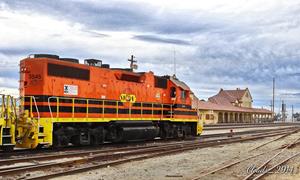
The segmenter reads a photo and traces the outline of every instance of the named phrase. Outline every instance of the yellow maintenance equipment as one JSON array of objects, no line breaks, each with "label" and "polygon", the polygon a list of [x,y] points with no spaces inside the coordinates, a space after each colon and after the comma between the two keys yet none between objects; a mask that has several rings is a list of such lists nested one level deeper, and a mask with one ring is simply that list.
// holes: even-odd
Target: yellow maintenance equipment
[{"label": "yellow maintenance equipment", "polygon": [[0,114],[0,148],[4,150],[12,150],[16,144],[15,139],[15,124],[17,117],[16,101],[12,96],[0,94],[0,107],[1,105]]},{"label": "yellow maintenance equipment", "polygon": [[[16,143],[16,147],[26,148],[30,148],[32,149],[46,145],[50,144],[49,143],[42,141],[46,134],[43,134],[44,128],[44,127],[40,125],[40,120],[39,111],[37,107],[36,100],[34,96],[26,96],[19,99],[20,105],[19,114],[16,127],[17,131]],[[24,110],[25,105],[24,104],[25,98],[28,98],[30,101],[29,109]],[[33,112],[35,108],[36,113],[33,113]]]},{"label": "yellow maintenance equipment", "polygon": [[43,145],[48,144],[43,142],[39,140],[39,137],[44,136],[43,134],[39,133],[39,130],[42,129],[39,125],[39,116],[34,117],[32,112],[34,107],[36,109],[36,102],[34,97],[32,96],[29,97],[31,102],[30,106],[30,110],[24,110],[24,97],[22,98],[16,99],[9,95],[0,95],[1,100],[0,101],[0,108],[1,106],[0,113],[0,149],[7,151],[12,150],[16,147],[27,148],[35,148],[39,145]]}]

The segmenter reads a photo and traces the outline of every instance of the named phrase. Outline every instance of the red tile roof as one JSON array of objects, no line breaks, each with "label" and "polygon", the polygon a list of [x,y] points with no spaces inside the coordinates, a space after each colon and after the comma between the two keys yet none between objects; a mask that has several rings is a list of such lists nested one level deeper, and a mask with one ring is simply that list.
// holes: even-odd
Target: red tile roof
[{"label": "red tile roof", "polygon": [[225,90],[221,89],[217,95],[213,96],[208,99],[209,101],[214,103],[228,105],[237,101],[240,101],[241,99],[244,95],[246,91],[248,91],[247,87],[246,89],[227,90]]},{"label": "red tile roof", "polygon": [[237,89],[235,90],[223,90],[223,92],[227,94],[229,96],[234,98],[235,99],[241,99],[244,95],[247,90],[248,89],[241,90],[243,89]]},{"label": "red tile roof", "polygon": [[209,110],[220,111],[237,112],[254,113],[262,113],[271,114],[272,112],[270,110],[257,108],[253,108],[239,107],[231,105],[232,104],[228,105],[218,104],[207,101],[201,101],[197,100],[199,101],[194,101],[193,106],[193,108],[196,108],[202,110]]},{"label": "red tile roof", "polygon": [[195,108],[202,110],[210,110],[221,111],[236,112],[257,113],[262,113],[271,114],[272,112],[266,109],[254,108],[249,108],[236,106],[232,105],[233,102],[240,101],[243,96],[248,89],[246,87],[246,89],[226,90],[221,89],[218,94],[209,98],[208,101],[198,100],[198,98],[194,98],[192,103],[192,107]]}]

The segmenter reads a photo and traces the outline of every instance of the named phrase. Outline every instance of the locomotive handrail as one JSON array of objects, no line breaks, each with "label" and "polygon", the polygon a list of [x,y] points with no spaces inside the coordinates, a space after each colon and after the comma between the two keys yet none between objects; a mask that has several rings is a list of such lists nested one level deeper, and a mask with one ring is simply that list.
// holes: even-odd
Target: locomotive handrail
[{"label": "locomotive handrail", "polygon": [[161,104],[161,109],[160,120],[164,119],[163,118],[163,104]]},{"label": "locomotive handrail", "polygon": [[141,102],[141,120],[143,120],[143,102]]},{"label": "locomotive handrail", "polygon": [[[49,111],[52,119],[53,117],[53,115],[51,105],[51,99],[55,99],[56,101],[56,118],[60,117],[59,116],[59,105],[60,99],[67,99],[72,100],[72,118],[76,117],[75,116],[75,100],[81,100],[86,101],[86,118],[90,117],[89,116],[89,100],[91,99],[81,98],[63,97],[62,97],[53,96],[48,98],[48,103]],[[111,100],[101,100],[93,99],[93,101],[100,102],[99,104],[100,106],[102,102],[102,119],[103,117],[104,119],[105,111],[105,102],[116,102],[117,105],[116,110],[117,117],[118,117],[119,111],[119,102],[121,101]]]},{"label": "locomotive handrail", "polygon": [[2,94],[2,115],[1,117],[5,118],[6,122],[8,120],[11,114],[9,113],[11,113],[12,105],[11,101],[12,97],[10,95],[6,95]]},{"label": "locomotive handrail", "polygon": [[[17,113],[17,102],[22,99],[22,97],[18,98],[17,99],[10,95],[0,94],[1,99],[1,103],[0,116],[2,118],[8,118],[12,116],[14,117],[12,118],[16,118],[18,114]],[[34,100],[35,103],[36,109],[37,107],[35,99]],[[37,108],[37,113],[39,113],[38,110]],[[32,112],[32,108],[31,109],[31,114]],[[28,96],[27,96],[25,97],[30,97]],[[30,105],[32,106],[32,104]]]},{"label": "locomotive handrail", "polygon": [[3,118],[4,118],[5,110],[5,95],[4,94],[0,94],[1,98],[1,106],[0,117]]},{"label": "locomotive handrail", "polygon": [[[89,116],[90,111],[89,110],[89,101],[93,101],[100,102],[99,104],[102,109],[101,117],[104,118],[105,116],[105,102],[115,102],[116,104],[116,116],[118,119],[119,115],[119,104],[121,101],[114,100],[96,99],[77,98],[71,97],[64,97],[50,96],[52,97],[48,97],[48,105],[51,118],[53,118],[53,114],[51,104],[56,102],[56,118],[59,118],[60,110],[59,112],[60,106],[61,99],[62,100],[72,100],[72,118],[76,117],[75,116],[75,100],[79,100],[87,102],[86,103],[86,108],[85,117],[88,118]],[[161,112],[160,117],[160,119],[163,119],[165,114],[164,113],[164,107],[169,106],[170,106],[170,118],[173,118],[173,111],[172,104],[162,104],[154,102],[152,102],[151,105],[151,117],[154,118],[154,105],[160,105]],[[131,103],[128,108],[128,114],[130,120],[132,117],[132,108]],[[143,119],[143,113],[144,105],[141,101],[141,111],[140,116],[141,114],[141,119]],[[56,100],[54,101],[51,102],[52,99]]]},{"label": "locomotive handrail", "polygon": [[25,98],[30,98],[29,106],[30,106],[29,112],[30,114],[30,118],[31,118],[35,117],[33,115],[33,102],[36,110],[38,120],[39,118],[40,120],[40,115],[36,100],[35,96],[24,96],[19,98],[20,100],[23,104],[24,106]]}]

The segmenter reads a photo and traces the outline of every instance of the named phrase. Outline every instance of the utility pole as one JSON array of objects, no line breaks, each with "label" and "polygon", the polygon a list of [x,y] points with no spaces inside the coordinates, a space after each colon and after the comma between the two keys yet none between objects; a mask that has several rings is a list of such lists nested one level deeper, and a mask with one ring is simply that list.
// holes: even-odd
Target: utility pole
[{"label": "utility pole", "polygon": [[132,72],[134,69],[137,69],[137,65],[133,63],[136,63],[138,61],[134,60],[135,56],[133,55],[132,54],[130,59],[127,60],[130,62],[130,68]]},{"label": "utility pole", "polygon": [[294,116],[293,118],[294,113],[294,109],[292,104],[292,122],[294,122]]},{"label": "utility pole", "polygon": [[275,114],[275,77],[273,77],[273,92],[272,105],[272,111],[274,117]]},{"label": "utility pole", "polygon": [[282,121],[285,122],[286,120],[286,103],[285,105],[284,100],[282,100],[282,106],[281,107],[282,111],[281,109],[282,117]]}]

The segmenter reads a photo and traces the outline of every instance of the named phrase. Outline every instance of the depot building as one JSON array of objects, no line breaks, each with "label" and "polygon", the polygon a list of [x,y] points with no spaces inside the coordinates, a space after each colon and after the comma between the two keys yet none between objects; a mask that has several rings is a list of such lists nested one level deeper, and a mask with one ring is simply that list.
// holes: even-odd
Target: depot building
[{"label": "depot building", "polygon": [[225,90],[221,89],[217,94],[209,98],[208,97],[208,101],[200,100],[194,96],[193,101],[193,108],[197,108],[200,113],[201,119],[203,119],[205,124],[226,123],[255,123],[268,122],[273,121],[273,115],[272,111],[266,109],[260,108],[253,108],[252,105],[253,100],[250,92],[248,88],[242,89],[238,88],[234,90]]}]

